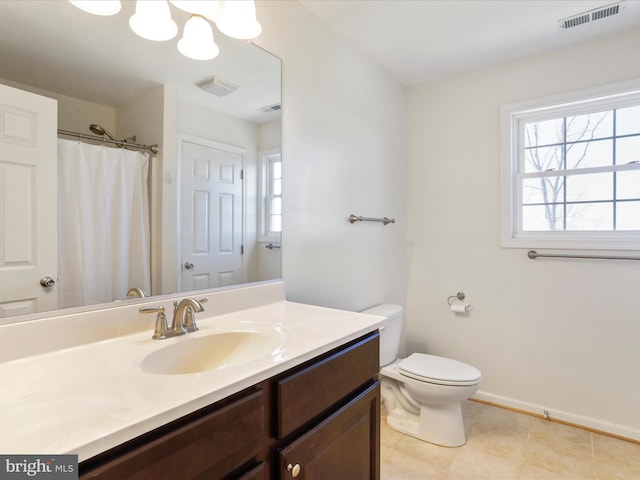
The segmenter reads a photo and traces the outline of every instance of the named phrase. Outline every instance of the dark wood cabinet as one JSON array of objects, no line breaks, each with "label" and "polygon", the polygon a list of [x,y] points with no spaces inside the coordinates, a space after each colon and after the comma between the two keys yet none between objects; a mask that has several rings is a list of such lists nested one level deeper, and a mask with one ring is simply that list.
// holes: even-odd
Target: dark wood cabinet
[{"label": "dark wood cabinet", "polygon": [[378,343],[377,338],[365,337],[322,358],[299,367],[295,372],[284,375],[276,381],[278,400],[278,438],[282,439],[306,423],[345,399],[375,377],[379,370]]},{"label": "dark wood cabinet", "polygon": [[380,405],[379,382],[376,382],[328,417],[279,451],[279,461],[280,479],[295,478],[303,480],[347,479],[351,480],[371,480],[379,478],[379,441],[380,435],[379,412]]},{"label": "dark wood cabinet", "polygon": [[336,478],[379,480],[379,426],[380,388],[377,380],[378,366],[379,335],[377,330],[228,398],[184,417],[88,460],[80,463],[80,480],[149,480],[261,480],[298,478],[323,480]]},{"label": "dark wood cabinet", "polygon": [[[80,479],[113,480],[129,479],[134,480],[221,479],[247,465],[246,471],[256,465],[258,456],[262,454],[264,434],[263,429],[264,404],[262,389],[246,394],[229,404],[204,409],[154,431],[80,465]],[[239,472],[236,478],[264,478],[256,476],[243,477]]]}]

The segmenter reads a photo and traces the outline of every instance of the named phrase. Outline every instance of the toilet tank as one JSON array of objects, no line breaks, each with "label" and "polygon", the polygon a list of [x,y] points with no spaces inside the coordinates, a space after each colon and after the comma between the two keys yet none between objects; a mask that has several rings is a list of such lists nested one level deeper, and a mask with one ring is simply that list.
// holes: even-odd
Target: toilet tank
[{"label": "toilet tank", "polygon": [[386,365],[392,362],[396,359],[400,345],[403,315],[403,306],[392,304],[382,304],[363,311],[360,313],[382,316],[386,318],[384,325],[380,329],[380,366]]}]

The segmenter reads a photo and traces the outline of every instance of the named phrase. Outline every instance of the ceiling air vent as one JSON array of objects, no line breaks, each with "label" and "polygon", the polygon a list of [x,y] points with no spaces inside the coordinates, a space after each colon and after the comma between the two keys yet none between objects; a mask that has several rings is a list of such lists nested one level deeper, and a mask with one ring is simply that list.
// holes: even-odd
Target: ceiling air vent
[{"label": "ceiling air vent", "polygon": [[228,95],[236,91],[240,87],[228,81],[216,76],[212,76],[204,79],[196,83],[195,85],[203,90],[216,96],[221,97]]},{"label": "ceiling air vent", "polygon": [[616,15],[620,14],[625,7],[625,0],[619,2],[578,14],[559,20],[559,25],[561,29],[568,29]]},{"label": "ceiling air vent", "polygon": [[258,110],[265,113],[269,113],[274,111],[278,111],[281,110],[281,105],[279,104],[274,104],[259,108]]}]

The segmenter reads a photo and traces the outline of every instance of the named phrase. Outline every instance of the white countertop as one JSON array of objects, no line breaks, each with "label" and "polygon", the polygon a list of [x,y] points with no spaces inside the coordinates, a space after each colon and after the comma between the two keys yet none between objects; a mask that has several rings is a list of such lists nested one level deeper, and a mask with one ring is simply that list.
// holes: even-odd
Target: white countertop
[{"label": "white countertop", "polygon": [[[152,330],[117,337],[0,363],[0,454],[78,454],[81,461],[246,388],[380,327],[384,319],[380,317],[299,304],[282,300],[252,308],[210,317],[199,314],[197,318],[200,331],[171,339],[151,340]],[[202,373],[167,375],[145,373],[139,365],[145,355],[176,342],[184,341],[196,336],[242,328],[248,321],[271,325],[284,332],[284,342],[275,354],[247,364],[221,368]]]}]

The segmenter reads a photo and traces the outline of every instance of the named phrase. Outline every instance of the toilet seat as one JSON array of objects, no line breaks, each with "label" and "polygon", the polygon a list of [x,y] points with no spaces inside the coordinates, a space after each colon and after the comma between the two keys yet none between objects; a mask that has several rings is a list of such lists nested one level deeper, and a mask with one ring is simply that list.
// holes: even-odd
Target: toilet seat
[{"label": "toilet seat", "polygon": [[401,375],[421,381],[434,384],[458,386],[466,386],[475,385],[479,383],[481,379],[481,372],[477,369],[467,364],[452,359],[431,355],[418,353],[414,353],[398,363],[398,371]]}]

